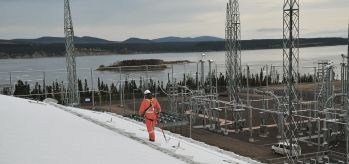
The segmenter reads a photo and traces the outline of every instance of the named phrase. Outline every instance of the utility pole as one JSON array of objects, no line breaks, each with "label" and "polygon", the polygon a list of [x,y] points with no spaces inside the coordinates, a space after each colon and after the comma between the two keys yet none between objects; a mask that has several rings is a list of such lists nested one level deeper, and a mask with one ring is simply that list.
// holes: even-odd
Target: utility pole
[{"label": "utility pole", "polygon": [[11,94],[9,95],[13,96],[14,92],[13,89],[12,78],[12,74],[13,73],[9,72],[10,86],[10,90]]},{"label": "utility pole", "polygon": [[122,78],[122,74],[121,70],[122,72],[122,67],[119,67],[120,78],[119,83],[120,83],[119,86],[120,102],[120,107],[124,108],[122,107],[124,107],[123,102],[123,89],[122,85],[123,85]]},{"label": "utility pole", "polygon": [[46,94],[47,91],[46,90],[46,76],[44,71],[43,74],[43,93],[45,97],[46,100],[47,96],[47,92]]},{"label": "utility pole", "polygon": [[249,67],[247,64],[246,72],[247,70],[246,74],[247,78],[246,76],[247,82],[246,80],[247,88],[247,104],[249,111],[249,125],[250,135],[249,142],[254,142],[253,133],[253,128],[252,130],[253,122],[252,123],[253,116],[253,112],[251,107],[250,98],[250,90],[249,85],[250,71]]},{"label": "utility pole", "polygon": [[135,92],[134,91],[138,89],[133,89],[132,94],[133,92],[133,114],[136,114],[136,105],[135,96]]},{"label": "utility pole", "polygon": [[95,110],[95,104],[94,93],[94,89],[93,76],[93,72],[92,68],[90,68],[91,80],[91,85],[92,93],[91,97],[92,103],[92,109]]}]

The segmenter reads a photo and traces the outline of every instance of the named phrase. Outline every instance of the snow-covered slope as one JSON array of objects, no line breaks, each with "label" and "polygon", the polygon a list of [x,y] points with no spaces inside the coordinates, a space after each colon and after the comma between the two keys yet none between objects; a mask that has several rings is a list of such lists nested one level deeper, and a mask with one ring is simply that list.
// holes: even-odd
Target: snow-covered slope
[{"label": "snow-covered slope", "polygon": [[161,131],[157,128],[156,135],[157,138],[155,143],[147,142],[147,133],[144,125],[126,118],[108,113],[102,113],[74,108],[69,108],[53,103],[45,103],[10,97],[0,95],[0,125],[0,163],[3,164],[44,164],[48,163],[53,164],[87,164],[132,163],[164,163],[168,164],[187,163],[212,163],[216,164],[221,163],[259,163],[248,158],[242,157],[196,141],[165,131],[168,141],[167,143],[162,135]]}]

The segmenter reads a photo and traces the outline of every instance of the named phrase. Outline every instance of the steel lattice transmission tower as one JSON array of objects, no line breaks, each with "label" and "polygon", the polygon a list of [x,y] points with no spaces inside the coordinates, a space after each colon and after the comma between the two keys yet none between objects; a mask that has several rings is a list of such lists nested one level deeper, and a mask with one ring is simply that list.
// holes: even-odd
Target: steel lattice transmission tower
[{"label": "steel lattice transmission tower", "polygon": [[[346,154],[347,160],[346,158],[346,163],[349,163],[349,150],[348,152],[349,144],[349,105],[347,101],[345,101],[345,106],[347,111],[346,120]],[[347,57],[348,57],[347,60],[347,76],[346,83],[347,87],[346,85],[346,90],[345,92],[347,96],[346,98],[349,99],[349,22],[348,25],[348,34]]]},{"label": "steel lattice transmission tower", "polygon": [[240,19],[239,4],[238,0],[230,0],[227,4],[226,19],[226,25],[225,34],[226,42],[225,46],[226,50],[226,70],[228,83],[227,87],[230,101],[236,103],[240,103],[240,99],[238,95],[239,91],[239,87],[241,86],[241,42],[240,44],[241,36],[241,26]]},{"label": "steel lattice transmission tower", "polygon": [[238,104],[241,104],[239,95],[241,84],[241,42],[240,44],[241,36],[241,28],[239,6],[239,0],[229,0],[227,5],[226,18],[226,46],[226,69],[228,85],[227,88],[228,92],[229,100],[233,108],[232,116],[234,121],[235,122],[233,126],[237,132],[242,129],[241,128],[245,126],[245,121],[243,113],[246,110],[242,108],[238,108]]},{"label": "steel lattice transmission tower", "polygon": [[[349,22],[348,25],[348,39],[347,37],[348,41],[347,45],[348,43],[347,47],[348,45],[347,50],[347,58],[348,56],[347,61],[347,78],[348,78],[346,82],[347,82],[347,84],[346,91],[345,91],[348,97],[349,97]],[[349,110],[348,113],[349,115]]]},{"label": "steel lattice transmission tower", "polygon": [[294,115],[297,111],[298,105],[299,104],[297,91],[295,85],[298,81],[299,55],[299,0],[284,0],[283,13],[283,68],[284,78],[287,85],[285,89],[284,105],[284,117],[283,121],[284,129],[282,138],[284,142],[288,143],[290,145],[290,149],[288,155],[287,154],[290,163],[294,163],[298,160],[298,155],[296,152],[294,158],[291,157],[293,149],[292,144],[298,144],[296,135],[297,129],[297,124]]},{"label": "steel lattice transmission tower", "polygon": [[74,33],[72,20],[69,0],[64,0],[64,22],[65,40],[66,52],[67,72],[67,78],[68,82],[66,103],[69,105],[75,106],[79,105],[79,96],[77,82],[76,63],[75,56],[74,37]]}]

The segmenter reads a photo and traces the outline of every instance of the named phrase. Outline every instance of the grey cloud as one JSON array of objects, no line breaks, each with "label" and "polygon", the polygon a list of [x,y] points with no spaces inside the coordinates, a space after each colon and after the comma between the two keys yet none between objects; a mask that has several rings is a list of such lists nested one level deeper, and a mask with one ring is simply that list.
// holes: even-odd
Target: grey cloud
[{"label": "grey cloud", "polygon": [[347,37],[348,35],[348,29],[339,29],[337,30],[329,30],[319,31],[306,33],[302,36],[309,37]]},{"label": "grey cloud", "polygon": [[[224,37],[225,13],[225,7],[227,0],[71,0],[72,13],[76,34],[81,35],[92,35],[98,37],[102,37],[113,40],[123,40],[129,37],[143,37],[154,38],[172,35],[183,36],[213,35],[215,36]],[[40,37],[44,35],[63,36],[63,0],[0,0],[0,38]],[[275,36],[282,31],[282,1],[278,0],[240,0],[242,28],[244,39],[263,38],[267,38]],[[315,8],[330,8],[329,12],[335,13],[338,8],[348,8],[349,4],[348,0],[331,0],[310,0],[302,2],[301,10],[311,11]],[[313,18],[314,24],[319,24],[319,28],[326,20],[319,21],[320,18]],[[347,20],[348,16],[344,19]]]},{"label": "grey cloud", "polygon": [[261,29],[257,29],[256,32],[264,33],[264,32],[268,33],[281,32],[284,30],[281,28],[259,28]]},{"label": "grey cloud", "polygon": [[309,1],[301,1],[301,7],[310,8],[347,8],[349,12],[349,1],[347,0],[311,0]]}]

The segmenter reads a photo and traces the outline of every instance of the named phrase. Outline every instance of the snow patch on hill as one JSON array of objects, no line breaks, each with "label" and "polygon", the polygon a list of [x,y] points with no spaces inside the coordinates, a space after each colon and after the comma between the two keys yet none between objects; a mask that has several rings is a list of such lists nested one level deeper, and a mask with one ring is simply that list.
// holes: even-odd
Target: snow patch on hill
[{"label": "snow patch on hill", "polygon": [[148,142],[147,136],[147,132],[144,124],[121,116],[110,113],[104,113],[62,106],[51,102],[44,103],[4,96],[0,96],[0,104],[7,104],[0,109],[0,150],[0,163],[66,163],[158,163],[162,162],[171,163],[213,163],[218,164],[237,163],[241,164],[254,163],[260,163],[249,158],[243,157],[227,151],[175,134],[165,131],[167,140],[166,142],[160,129],[156,128],[156,143]]}]

